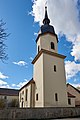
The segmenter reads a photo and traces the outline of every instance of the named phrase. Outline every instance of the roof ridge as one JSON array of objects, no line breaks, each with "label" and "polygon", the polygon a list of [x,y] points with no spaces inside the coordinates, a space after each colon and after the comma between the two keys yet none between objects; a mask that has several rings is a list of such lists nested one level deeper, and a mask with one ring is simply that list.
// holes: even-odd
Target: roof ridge
[{"label": "roof ridge", "polygon": [[32,77],[31,81],[30,79],[28,83],[27,83],[22,87],[21,87],[19,91],[23,89],[25,87],[32,83],[36,83],[35,82]]},{"label": "roof ridge", "polygon": [[75,89],[79,94],[80,92],[80,90],[79,90],[75,87],[69,83],[67,83],[67,87],[69,85]]}]

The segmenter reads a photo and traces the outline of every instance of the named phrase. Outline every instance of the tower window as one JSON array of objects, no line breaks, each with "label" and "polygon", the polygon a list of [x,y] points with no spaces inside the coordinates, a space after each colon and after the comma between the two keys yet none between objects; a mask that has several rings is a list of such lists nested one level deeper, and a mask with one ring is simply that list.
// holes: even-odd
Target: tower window
[{"label": "tower window", "polygon": [[71,100],[72,99],[68,98],[68,104],[71,105]]},{"label": "tower window", "polygon": [[58,101],[58,96],[56,92],[55,95],[55,101]]},{"label": "tower window", "polygon": [[26,88],[26,94],[25,99],[27,102],[27,97],[28,91]]},{"label": "tower window", "polygon": [[56,73],[56,65],[54,65],[54,70]]},{"label": "tower window", "polygon": [[51,49],[55,49],[54,43],[52,41],[51,44]]},{"label": "tower window", "polygon": [[38,101],[38,94],[36,94],[36,101]]}]

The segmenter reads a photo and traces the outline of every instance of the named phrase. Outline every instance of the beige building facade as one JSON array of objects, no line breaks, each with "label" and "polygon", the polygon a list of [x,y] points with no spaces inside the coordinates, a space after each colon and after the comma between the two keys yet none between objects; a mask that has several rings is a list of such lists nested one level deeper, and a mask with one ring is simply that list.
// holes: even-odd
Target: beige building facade
[{"label": "beige building facade", "polygon": [[34,107],[34,96],[35,90],[34,92],[35,83],[33,79],[31,79],[28,83],[21,88],[19,94],[19,106],[22,107],[26,107],[24,108],[29,107]]},{"label": "beige building facade", "polygon": [[[72,96],[69,96],[69,94],[67,92],[66,82],[65,71],[64,61],[65,57],[64,55],[58,54],[58,39],[56,34],[54,30],[54,27],[50,25],[50,21],[47,14],[47,8],[45,8],[45,17],[43,21],[43,25],[42,25],[39,33],[36,40],[37,46],[37,54],[33,61],[32,60],[33,68],[33,79],[28,82],[30,83],[28,83],[20,89],[19,95],[19,99],[20,107],[66,107],[75,106],[74,104],[74,100]],[[70,100],[69,99],[70,105],[68,102],[68,97]],[[27,95],[27,99],[25,102],[26,97]]]},{"label": "beige building facade", "polygon": [[[12,89],[4,88],[0,88],[0,101],[2,100],[5,104],[5,107],[13,107],[11,106],[15,107],[18,107],[19,103],[19,90]],[[0,102],[0,103],[1,103],[2,102]],[[13,104],[13,102],[14,102],[14,103]]]},{"label": "beige building facade", "polygon": [[71,94],[75,96],[75,106],[80,107],[80,90],[77,89],[70,84],[68,82],[67,87],[67,91]]}]

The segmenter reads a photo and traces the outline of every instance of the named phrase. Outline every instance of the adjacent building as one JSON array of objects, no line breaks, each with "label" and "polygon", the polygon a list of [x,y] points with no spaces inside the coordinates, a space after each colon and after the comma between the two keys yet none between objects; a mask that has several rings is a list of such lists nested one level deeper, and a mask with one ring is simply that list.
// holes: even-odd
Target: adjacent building
[{"label": "adjacent building", "polygon": [[75,105],[76,107],[80,107],[80,90],[77,89],[70,84],[68,82],[67,87],[67,91],[71,94],[75,96]]},{"label": "adjacent building", "polygon": [[43,20],[43,24],[41,27],[36,40],[37,48],[37,54],[32,62],[33,66],[33,78],[25,85],[20,89],[19,94],[19,101],[20,107],[75,107],[75,96],[74,96],[71,94],[67,93],[66,81],[65,72],[64,59],[66,58],[65,56],[58,53],[58,39],[57,34],[56,34],[53,26],[51,25],[50,24],[50,20],[48,17],[47,11],[47,7],[45,7],[45,16]]},{"label": "adjacent building", "polygon": [[[19,90],[15,90],[16,89],[0,88],[0,100],[3,100],[5,102],[5,107],[11,107],[12,106],[12,104],[15,104],[17,107],[19,102],[18,102],[19,101]],[[15,103],[13,103],[14,101]],[[15,106],[13,105],[13,106]]]}]

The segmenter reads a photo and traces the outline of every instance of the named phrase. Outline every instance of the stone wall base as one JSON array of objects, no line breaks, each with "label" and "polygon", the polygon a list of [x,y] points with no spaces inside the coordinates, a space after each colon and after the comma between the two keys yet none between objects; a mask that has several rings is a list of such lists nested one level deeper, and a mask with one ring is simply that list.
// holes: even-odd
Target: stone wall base
[{"label": "stone wall base", "polygon": [[22,120],[35,119],[33,120],[38,119],[48,119],[61,118],[76,117],[80,117],[80,108],[76,107],[77,108],[64,108],[66,107],[62,108],[58,107],[60,108],[54,108],[50,107],[52,108],[26,108],[28,109],[24,108],[12,108],[0,109],[0,120],[20,120],[24,119]]}]

